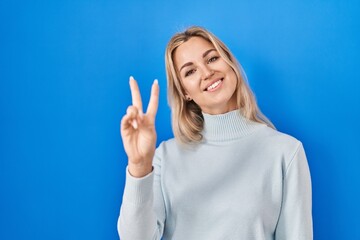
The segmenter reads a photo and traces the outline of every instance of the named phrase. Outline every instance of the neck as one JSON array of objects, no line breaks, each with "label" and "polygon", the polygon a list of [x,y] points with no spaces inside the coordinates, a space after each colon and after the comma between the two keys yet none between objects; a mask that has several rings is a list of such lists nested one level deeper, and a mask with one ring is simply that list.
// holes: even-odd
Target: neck
[{"label": "neck", "polygon": [[248,135],[252,133],[256,130],[265,125],[260,123],[255,122],[246,118],[239,109],[222,114],[214,115],[203,113],[204,119],[204,128],[202,133],[205,141],[221,141],[234,140]]}]

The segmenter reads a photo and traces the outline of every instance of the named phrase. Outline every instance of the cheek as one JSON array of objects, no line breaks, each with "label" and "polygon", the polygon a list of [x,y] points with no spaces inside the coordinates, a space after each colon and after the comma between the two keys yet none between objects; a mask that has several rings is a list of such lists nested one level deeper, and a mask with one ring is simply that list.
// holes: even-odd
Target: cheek
[{"label": "cheek", "polygon": [[231,68],[228,69],[228,74],[231,78],[232,81],[236,86],[238,81],[237,79],[237,76],[233,69]]},{"label": "cheek", "polygon": [[199,87],[198,83],[199,82],[194,79],[189,78],[187,79],[185,80],[187,81],[183,81],[182,84],[184,88],[188,93],[192,93],[196,92]]},{"label": "cheek", "polygon": [[191,96],[191,91],[188,91],[192,88],[190,88],[188,83],[183,81],[182,80],[181,84],[185,95],[190,94]]}]

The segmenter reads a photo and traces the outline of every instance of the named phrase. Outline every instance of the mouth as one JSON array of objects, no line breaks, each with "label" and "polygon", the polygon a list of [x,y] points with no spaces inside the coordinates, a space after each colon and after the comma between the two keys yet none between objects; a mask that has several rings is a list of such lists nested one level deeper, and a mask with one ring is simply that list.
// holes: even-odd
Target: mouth
[{"label": "mouth", "polygon": [[204,90],[204,91],[208,91],[211,92],[216,90],[222,83],[224,79],[222,78],[217,80],[216,80],[209,84]]}]

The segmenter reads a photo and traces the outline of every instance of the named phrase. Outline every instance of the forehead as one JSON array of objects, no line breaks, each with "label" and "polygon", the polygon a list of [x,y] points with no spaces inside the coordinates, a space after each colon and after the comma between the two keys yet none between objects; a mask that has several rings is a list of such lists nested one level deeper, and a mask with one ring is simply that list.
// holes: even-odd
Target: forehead
[{"label": "forehead", "polygon": [[204,53],[208,50],[214,48],[213,44],[210,42],[200,37],[193,37],[179,46],[177,48],[174,53],[174,60],[176,65],[179,66],[185,63],[194,61],[197,59],[202,58]]}]

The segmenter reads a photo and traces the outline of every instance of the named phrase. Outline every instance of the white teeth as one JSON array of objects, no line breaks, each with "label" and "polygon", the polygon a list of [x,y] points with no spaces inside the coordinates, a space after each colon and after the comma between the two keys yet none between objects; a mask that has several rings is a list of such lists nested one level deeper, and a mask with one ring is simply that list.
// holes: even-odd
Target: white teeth
[{"label": "white teeth", "polygon": [[217,81],[208,87],[207,90],[211,90],[218,86],[220,84],[221,80],[219,80]]}]

